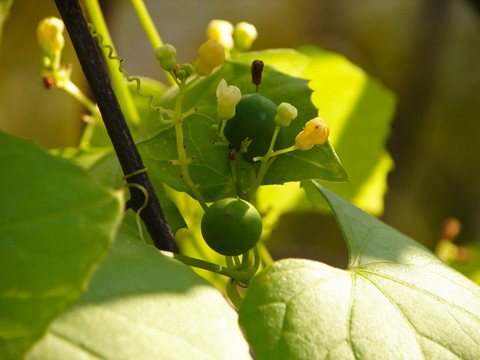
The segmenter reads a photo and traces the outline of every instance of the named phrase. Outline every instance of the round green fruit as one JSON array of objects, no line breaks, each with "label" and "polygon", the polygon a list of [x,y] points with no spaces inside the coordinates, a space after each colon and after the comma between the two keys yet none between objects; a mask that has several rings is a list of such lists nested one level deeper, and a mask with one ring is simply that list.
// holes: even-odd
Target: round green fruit
[{"label": "round green fruit", "polygon": [[[255,156],[264,156],[269,148],[276,125],[274,119],[277,112],[277,107],[270,99],[258,94],[250,94],[242,96],[236,107],[235,116],[231,119],[227,121],[224,130],[224,134],[227,139],[234,144],[237,151],[240,151],[242,141],[248,137],[252,141],[248,147],[248,151],[243,154],[243,158],[248,161],[252,161]],[[282,127],[277,137],[276,144],[283,142],[285,131]]]},{"label": "round green fruit", "polygon": [[214,202],[204,213],[201,223],[201,232],[207,244],[215,251],[224,255],[233,256],[242,254],[253,248],[260,238],[262,231],[262,223],[261,216],[253,205],[246,201],[236,198],[226,198]]}]

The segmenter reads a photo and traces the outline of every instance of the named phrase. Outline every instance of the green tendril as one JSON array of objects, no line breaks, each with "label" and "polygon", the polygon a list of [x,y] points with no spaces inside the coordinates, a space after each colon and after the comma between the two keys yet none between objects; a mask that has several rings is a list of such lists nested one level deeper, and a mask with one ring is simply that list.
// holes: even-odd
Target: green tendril
[{"label": "green tendril", "polygon": [[[144,202],[137,211],[136,214],[136,221],[139,233],[140,238],[142,242],[146,243],[143,233],[143,228],[142,230],[140,215],[141,211],[145,209],[148,204],[149,199],[149,195],[146,189],[142,185],[135,183],[127,183],[126,186],[128,187],[132,187],[136,188],[141,191],[144,195]],[[138,174],[136,173],[144,172],[146,172],[141,170],[148,170],[146,169],[142,169],[140,170],[135,172],[131,174],[126,175],[124,178],[126,178]]]},{"label": "green tendril", "polygon": [[[99,47],[108,50],[108,54],[107,57],[111,60],[115,60],[119,62],[118,71],[124,75],[126,80],[131,83],[136,82],[136,90],[137,94],[143,97],[148,99],[148,105],[150,109],[163,113],[167,114],[168,116],[173,117],[174,111],[166,109],[165,108],[153,105],[153,94],[145,94],[141,89],[141,78],[134,76],[130,76],[128,72],[123,68],[123,60],[121,57],[114,55],[114,50],[112,46],[108,44],[103,43],[104,40],[102,35],[95,32],[94,26],[92,24],[88,24],[92,37],[95,38]],[[170,121],[162,118],[163,122]]]}]

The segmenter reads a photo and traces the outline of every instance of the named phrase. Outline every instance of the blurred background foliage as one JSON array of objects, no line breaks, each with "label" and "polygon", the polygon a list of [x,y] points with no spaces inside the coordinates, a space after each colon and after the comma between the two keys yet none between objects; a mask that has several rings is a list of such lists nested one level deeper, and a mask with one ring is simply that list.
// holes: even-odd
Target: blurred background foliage
[{"label": "blurred background foliage", "polygon": [[[395,163],[395,168],[389,175],[383,220],[397,229],[433,249],[439,240],[443,221],[451,216],[459,219],[462,225],[457,243],[480,243],[480,80],[480,17],[476,2],[464,0],[337,0],[281,0],[269,1],[247,0],[238,1],[218,0],[144,0],[165,42],[175,44],[178,62],[193,62],[199,45],[205,40],[205,26],[214,18],[226,19],[232,22],[247,21],[255,24],[260,35],[253,49],[297,47],[306,44],[315,44],[340,53],[378,79],[397,95],[397,110],[387,146]],[[63,91],[48,91],[43,88],[39,73],[40,50],[35,37],[37,23],[45,16],[58,15],[53,1],[32,1],[15,0],[5,25],[0,51],[0,128],[22,137],[34,140],[48,148],[70,146],[77,143],[83,126],[81,120],[82,108]],[[336,266],[346,265],[346,249],[333,217],[311,213],[284,215],[273,232],[269,245],[275,258],[284,257],[304,257],[321,260]],[[118,53],[124,58],[128,72],[164,80],[149,44],[128,0],[101,1]],[[70,44],[67,40],[63,61],[74,65],[72,80],[83,89],[88,89]]]}]

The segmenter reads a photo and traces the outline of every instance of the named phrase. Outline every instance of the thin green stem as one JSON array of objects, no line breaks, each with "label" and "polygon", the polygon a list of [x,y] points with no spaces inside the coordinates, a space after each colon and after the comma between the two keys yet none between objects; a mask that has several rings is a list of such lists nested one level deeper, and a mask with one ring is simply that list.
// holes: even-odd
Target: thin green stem
[{"label": "thin green stem", "polygon": [[[108,60],[108,49],[102,48],[101,50],[105,59],[113,83],[113,87],[120,103],[122,109],[130,123],[136,125],[140,125],[140,118],[132,97],[124,81],[123,76],[117,69],[116,63]],[[106,43],[112,46],[113,52],[113,56],[116,56],[113,43],[110,35],[101,9],[98,0],[84,0],[85,7],[90,19],[94,26],[96,32],[101,34],[105,42]]]},{"label": "thin green stem", "polygon": [[163,251],[162,250],[162,254],[172,257],[177,260],[187,265],[199,268],[206,270],[229,277],[243,284],[248,285],[250,279],[248,274],[235,270],[227,268],[217,264],[194,258],[185,255]]},{"label": "thin green stem", "polygon": [[[143,0],[130,0],[133,7],[149,40],[154,51],[159,47],[163,46],[163,42],[146,7]],[[171,85],[175,85],[175,80],[168,71],[165,71],[168,80]]]},{"label": "thin green stem", "polygon": [[60,81],[57,86],[62,89],[68,93],[87,109],[90,114],[89,117],[90,121],[86,123],[86,125],[79,143],[79,148],[85,149],[90,147],[90,141],[93,135],[95,126],[103,124],[101,115],[97,105],[86,96],[68,77],[65,81]]},{"label": "thin green stem", "polygon": [[64,82],[59,82],[58,87],[64,90],[72,96],[84,106],[89,112],[94,119],[100,124],[102,123],[102,118],[97,105],[86,96],[71,80],[68,79]]},{"label": "thin green stem", "polygon": [[250,258],[249,253],[250,255],[250,250],[246,252],[242,255],[241,269],[245,269],[249,267],[249,262]]},{"label": "thin green stem", "polygon": [[154,50],[159,47],[163,46],[163,42],[157,30],[147,9],[143,1],[144,0],[131,0],[131,3],[137,15],[152,46]]},{"label": "thin green stem", "polygon": [[53,62],[51,66],[54,72],[59,70],[60,69],[61,61],[61,55],[62,51],[61,50],[56,52],[53,55]]},{"label": "thin green stem", "polygon": [[183,127],[183,122],[182,111],[181,107],[187,86],[184,84],[180,84],[178,93],[175,105],[174,121],[176,140],[178,159],[178,165],[180,168],[183,180],[192,192],[194,196],[199,202],[203,209],[206,210],[208,207],[197,187],[192,180],[189,173],[188,169],[188,165],[191,159],[187,159],[185,146],[184,142]]},{"label": "thin green stem", "polygon": [[275,159],[276,156],[285,153],[292,151],[296,149],[295,145],[287,148],[275,151],[273,149],[275,142],[281,127],[277,125],[274,131],[269,148],[267,152],[264,156],[259,156],[252,159],[255,161],[261,161],[260,168],[255,180],[251,186],[249,190],[249,198],[252,199],[258,189],[261,185],[264,177],[269,168]]},{"label": "thin green stem", "polygon": [[241,267],[241,262],[238,256],[233,256],[233,259],[235,268],[240,269]]},{"label": "thin green stem", "polygon": [[2,0],[4,1],[0,1],[0,46],[2,40],[4,23],[5,21],[8,17],[10,12],[10,8],[12,4],[13,0]]},{"label": "thin green stem", "polygon": [[[290,147],[275,151],[272,152],[269,157],[277,156],[278,155],[293,151],[299,149],[294,145],[293,145]],[[253,161],[260,161],[266,158],[266,156],[260,157],[261,156],[253,158]]]},{"label": "thin green stem", "polygon": [[96,120],[93,120],[93,117],[91,121],[84,121],[86,122],[78,147],[81,149],[86,149],[90,148],[90,142],[94,134],[96,125],[95,124]]},{"label": "thin green stem", "polygon": [[[140,214],[143,209],[145,209],[148,204],[149,196],[147,190],[142,185],[135,183],[127,183],[126,186],[129,187],[134,187],[138,189],[143,193],[145,198],[144,202],[141,207],[137,210],[136,215],[136,221],[139,234],[140,238],[142,242],[146,243],[143,233],[141,222]],[[130,177],[134,175],[132,174],[127,175],[129,176],[124,176],[124,178]],[[144,171],[140,170],[136,172],[142,171],[143,172]]]},{"label": "thin green stem", "polygon": [[237,289],[237,285],[235,281],[232,279],[230,279],[227,284],[226,289],[227,294],[230,300],[234,306],[238,309],[243,301],[243,299],[240,295]]},{"label": "thin green stem", "polygon": [[273,263],[274,261],[265,245],[262,241],[261,241],[257,243],[257,248],[259,255],[259,257],[264,265],[265,266],[267,266]]}]

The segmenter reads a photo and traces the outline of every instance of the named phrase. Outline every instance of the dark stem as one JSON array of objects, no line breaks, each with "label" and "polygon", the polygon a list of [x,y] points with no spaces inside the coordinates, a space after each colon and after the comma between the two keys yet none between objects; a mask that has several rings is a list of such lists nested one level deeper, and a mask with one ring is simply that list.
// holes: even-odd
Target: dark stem
[{"label": "dark stem", "polygon": [[[103,65],[102,60],[89,30],[78,0],[54,0],[64,22],[89,85],[95,97],[108,133],[123,171],[126,176],[144,168],[143,162],[132,137],[111,85],[109,76]],[[147,173],[143,172],[127,178],[127,183],[136,183],[144,187],[149,195],[148,205],[140,214],[156,247],[160,249],[178,253],[178,248]],[[144,202],[144,195],[140,190],[134,187],[129,187],[131,197],[129,204],[136,212]]]}]

